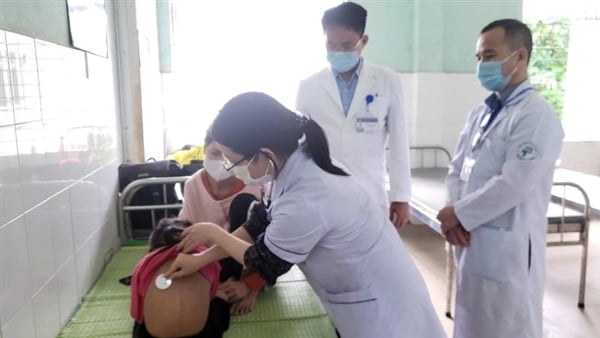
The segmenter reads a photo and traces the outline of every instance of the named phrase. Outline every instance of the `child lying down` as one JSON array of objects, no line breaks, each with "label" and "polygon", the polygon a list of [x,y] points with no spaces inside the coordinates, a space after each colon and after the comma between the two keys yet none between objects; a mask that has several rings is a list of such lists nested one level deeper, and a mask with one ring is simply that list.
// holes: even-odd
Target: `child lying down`
[{"label": "child lying down", "polygon": [[[218,262],[211,263],[199,270],[197,274],[190,275],[172,282],[163,278],[161,274],[165,272],[178,254],[174,244],[179,243],[182,231],[191,223],[175,218],[165,218],[160,221],[150,238],[150,250],[135,267],[131,282],[131,299],[130,314],[135,320],[132,338],[165,338],[169,337],[212,338],[222,337],[224,332],[229,328],[230,314],[229,306],[226,300],[227,296],[218,290],[221,267]],[[204,246],[197,247],[194,252],[202,252],[208,248]]]}]

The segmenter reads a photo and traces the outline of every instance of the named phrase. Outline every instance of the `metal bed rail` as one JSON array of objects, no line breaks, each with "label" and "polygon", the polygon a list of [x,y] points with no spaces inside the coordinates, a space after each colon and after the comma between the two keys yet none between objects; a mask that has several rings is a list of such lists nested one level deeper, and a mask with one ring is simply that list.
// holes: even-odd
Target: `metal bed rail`
[{"label": "metal bed rail", "polygon": [[[119,195],[118,202],[118,211],[119,231],[121,238],[128,239],[133,239],[133,233],[128,213],[134,211],[150,211],[153,228],[156,224],[157,218],[156,211],[163,211],[163,217],[167,217],[167,211],[170,209],[180,209],[184,206],[181,202],[175,203],[170,203],[167,199],[167,189],[173,189],[173,184],[183,184],[191,176],[179,176],[175,177],[155,177],[136,180],[128,184]],[[162,185],[162,204],[130,205],[132,199],[136,192],[145,187],[154,185]]]},{"label": "metal bed rail", "polygon": [[[554,182],[552,196],[549,207],[558,206],[561,211],[556,215],[548,215],[548,234],[559,234],[559,240],[547,240],[547,247],[581,245],[582,249],[578,302],[578,308],[584,308],[585,288],[587,263],[590,216],[590,204],[588,195],[582,187],[572,182]],[[427,202],[413,196],[410,203],[411,212],[415,217],[441,235],[441,224],[437,221],[435,208],[427,204]],[[409,148],[417,152],[416,156],[420,159],[417,166],[413,166],[413,169],[442,167],[437,164],[439,158],[437,154],[443,153],[450,163],[451,159],[450,153],[442,147],[436,146],[416,146]],[[446,317],[452,318],[451,311],[455,268],[451,246],[445,241],[446,258],[447,297],[446,302]],[[576,205],[565,197],[567,189],[575,189],[580,195],[584,205]],[[433,165],[426,164],[425,151],[435,151]],[[577,238],[573,240],[564,238],[566,234],[577,234]],[[563,188],[562,194],[556,193],[556,188]]]},{"label": "metal bed rail", "polygon": [[[441,159],[445,160],[443,166],[447,166],[450,162],[452,158],[450,152],[446,149],[440,146],[411,146],[409,149],[414,152],[410,155],[416,155],[415,157],[411,157],[411,164],[419,163],[419,165],[413,168],[440,167],[441,167],[440,162]],[[428,157],[425,156],[428,154],[433,154],[433,158],[432,165],[426,165]]]},{"label": "metal bed rail", "polygon": [[[439,146],[410,146],[411,156],[411,161],[412,169],[419,168],[431,168],[446,167],[450,164],[452,157],[449,151],[443,147]],[[430,206],[424,201],[413,197],[410,202],[411,213],[420,221],[427,225],[432,229],[442,236],[441,224],[436,218],[438,210]],[[446,316],[451,319],[452,295],[455,269],[451,244],[445,241],[446,262],[445,266],[447,283]],[[429,161],[425,154],[433,154],[433,161]]]},{"label": "metal bed rail", "polygon": [[[547,239],[547,246],[551,247],[558,246],[563,246],[582,245],[582,253],[580,271],[579,294],[577,304],[579,308],[584,309],[585,289],[587,270],[588,242],[589,238],[590,214],[590,202],[589,197],[585,190],[577,184],[570,182],[553,182],[552,203],[558,204],[561,209],[560,215],[548,217],[548,234],[560,234],[557,240]],[[581,206],[570,203],[566,198],[566,194],[569,189],[573,189],[577,191],[584,202]],[[573,234],[577,234],[577,240],[565,239],[565,234]],[[562,194],[556,194],[556,188],[562,188]],[[566,212],[576,210],[575,214]]]}]

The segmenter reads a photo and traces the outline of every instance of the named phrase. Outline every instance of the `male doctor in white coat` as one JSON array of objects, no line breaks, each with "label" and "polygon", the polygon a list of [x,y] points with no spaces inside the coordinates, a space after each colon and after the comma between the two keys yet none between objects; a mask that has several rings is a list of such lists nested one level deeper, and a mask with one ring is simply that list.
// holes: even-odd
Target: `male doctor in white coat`
[{"label": "male doctor in white coat", "polygon": [[546,214],[549,203],[555,163],[559,155],[564,134],[560,123],[549,103],[536,92],[528,80],[527,68],[532,48],[531,31],[518,20],[506,19],[492,22],[482,30],[477,45],[477,75],[482,86],[493,93],[478,107],[469,114],[466,125],[460,135],[455,155],[451,162],[447,179],[448,204],[438,215],[448,242],[455,245],[455,257],[458,264],[454,338],[541,338],[543,334],[542,302],[544,286],[546,235],[547,226]]},{"label": "male doctor in white coat", "polygon": [[[326,38],[327,57],[331,67],[323,70],[300,83],[298,92],[296,109],[320,124],[327,135],[332,156],[354,175],[355,175],[385,212],[389,209],[389,217],[397,228],[408,222],[409,210],[408,202],[411,192],[408,136],[399,76],[390,70],[366,63],[361,57],[361,52],[368,42],[368,36],[364,34],[367,12],[362,6],[351,2],[345,2],[326,11],[322,19],[322,25]],[[390,187],[389,194],[386,185],[386,162],[385,149],[386,141],[390,142],[388,163]]]}]

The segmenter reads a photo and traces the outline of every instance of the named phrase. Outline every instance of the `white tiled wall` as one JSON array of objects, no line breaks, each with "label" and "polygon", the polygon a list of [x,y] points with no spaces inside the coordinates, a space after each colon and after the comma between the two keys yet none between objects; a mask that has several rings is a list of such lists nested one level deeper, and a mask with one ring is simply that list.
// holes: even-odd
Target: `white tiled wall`
[{"label": "white tiled wall", "polygon": [[108,256],[116,250],[119,244],[116,221],[117,167],[117,116],[115,106],[113,70],[111,60],[36,40],[0,30],[0,338],[54,338],[70,318],[77,305],[100,273]]}]

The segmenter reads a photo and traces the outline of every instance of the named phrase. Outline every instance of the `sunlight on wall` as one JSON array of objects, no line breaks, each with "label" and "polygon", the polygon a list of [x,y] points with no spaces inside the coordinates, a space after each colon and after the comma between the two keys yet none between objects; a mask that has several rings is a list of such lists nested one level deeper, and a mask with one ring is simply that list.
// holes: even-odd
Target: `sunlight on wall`
[{"label": "sunlight on wall", "polygon": [[322,1],[275,0],[269,1],[211,1],[209,5],[199,1],[175,0],[174,4],[176,12],[174,23],[173,73],[164,75],[165,109],[166,131],[170,149],[176,149],[186,144],[202,144],[205,132],[219,110],[228,99],[244,91],[263,91],[274,97],[290,108],[294,108],[295,96],[299,81],[327,66],[324,42],[320,21],[324,11],[341,2],[332,0]]}]

